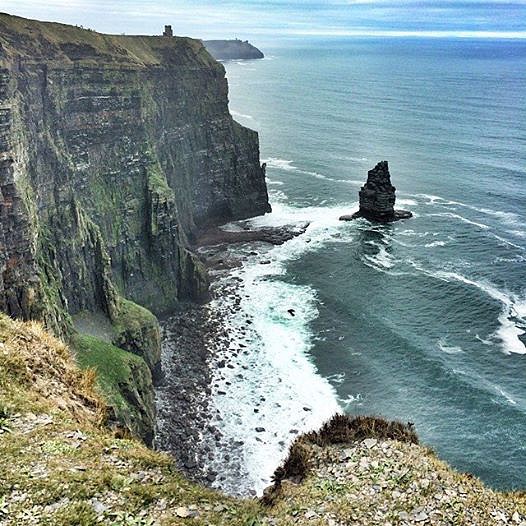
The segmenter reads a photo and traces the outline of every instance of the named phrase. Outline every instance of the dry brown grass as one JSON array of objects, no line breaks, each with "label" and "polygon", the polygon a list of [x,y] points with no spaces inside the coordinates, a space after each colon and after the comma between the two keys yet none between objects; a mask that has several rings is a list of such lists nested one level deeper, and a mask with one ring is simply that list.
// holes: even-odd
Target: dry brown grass
[{"label": "dry brown grass", "polygon": [[[79,370],[67,346],[44,330],[41,324],[34,322],[25,323],[12,320],[0,313],[0,381],[1,391],[4,396],[28,405],[45,400],[50,407],[67,412],[78,421],[89,421],[96,424],[103,424],[107,411],[106,405],[98,393],[96,385],[96,376],[93,370]],[[17,411],[25,408],[18,406]]]},{"label": "dry brown grass", "polygon": [[396,421],[389,421],[379,417],[361,416],[352,417],[348,415],[338,414],[327,422],[318,430],[304,435],[303,439],[307,442],[321,446],[336,444],[349,443],[366,439],[367,438],[375,438],[379,440],[389,439],[418,444],[418,438],[411,424],[406,424]]},{"label": "dry brown grass", "polygon": [[266,492],[263,501],[268,505],[272,503],[278,495],[283,480],[290,480],[297,483],[301,482],[308,474],[311,468],[311,445],[316,445],[321,447],[333,445],[350,443],[370,438],[381,440],[390,439],[408,443],[418,444],[418,438],[411,424],[406,424],[396,421],[388,421],[380,417],[360,416],[353,417],[348,415],[336,414],[318,430],[299,436],[291,446],[287,458],[275,471],[273,477],[273,487]]}]

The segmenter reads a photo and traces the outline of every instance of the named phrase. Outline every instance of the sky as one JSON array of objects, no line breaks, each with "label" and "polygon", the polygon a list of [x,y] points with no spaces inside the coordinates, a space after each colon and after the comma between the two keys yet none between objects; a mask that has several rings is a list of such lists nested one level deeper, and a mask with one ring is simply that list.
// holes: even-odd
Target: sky
[{"label": "sky", "polygon": [[108,33],[147,34],[159,34],[164,24],[172,24],[175,34],[203,38],[235,38],[263,40],[278,38],[317,37],[341,37],[358,35],[389,36],[444,36],[510,38],[526,38],[526,0],[278,0],[203,0],[0,0],[0,11],[27,17],[75,24]]}]

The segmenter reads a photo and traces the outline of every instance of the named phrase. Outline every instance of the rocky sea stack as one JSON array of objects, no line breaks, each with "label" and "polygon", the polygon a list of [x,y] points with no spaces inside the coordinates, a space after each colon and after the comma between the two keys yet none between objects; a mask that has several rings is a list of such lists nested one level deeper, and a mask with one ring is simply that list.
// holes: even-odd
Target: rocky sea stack
[{"label": "rocky sea stack", "polygon": [[359,202],[360,206],[359,211],[354,214],[340,217],[341,220],[350,220],[360,218],[365,218],[371,221],[386,223],[408,218],[412,217],[412,213],[408,211],[394,209],[396,198],[395,194],[396,189],[391,183],[390,175],[387,161],[381,161],[373,169],[368,172],[368,178],[366,183],[361,189],[359,193]]}]

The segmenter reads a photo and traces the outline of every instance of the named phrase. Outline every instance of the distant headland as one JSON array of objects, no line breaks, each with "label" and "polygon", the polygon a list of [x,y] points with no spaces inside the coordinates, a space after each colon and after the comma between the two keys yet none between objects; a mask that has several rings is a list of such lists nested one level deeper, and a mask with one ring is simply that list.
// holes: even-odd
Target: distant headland
[{"label": "distant headland", "polygon": [[233,40],[210,40],[204,41],[204,45],[212,56],[217,60],[227,60],[250,59],[260,59],[264,58],[264,54],[257,48],[248,42],[237,39]]},{"label": "distant headland", "polygon": [[[203,43],[210,54],[217,60],[229,60],[252,59],[260,59],[264,58],[264,54],[257,48],[247,41],[243,41],[239,39],[232,40],[205,40]],[[173,29],[171,25],[165,25],[163,35],[165,37],[174,37]]]}]

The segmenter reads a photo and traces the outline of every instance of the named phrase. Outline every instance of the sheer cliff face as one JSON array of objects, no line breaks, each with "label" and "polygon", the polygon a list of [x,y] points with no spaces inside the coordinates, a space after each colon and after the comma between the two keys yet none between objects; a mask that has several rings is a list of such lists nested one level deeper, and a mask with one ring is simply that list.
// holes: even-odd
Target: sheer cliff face
[{"label": "sheer cliff face", "polygon": [[227,85],[223,67],[211,58],[200,42],[176,38],[107,36],[63,25],[40,23],[0,14],[0,309],[23,318],[43,317],[52,326],[62,326],[61,311],[74,314],[82,310],[102,310],[112,317],[118,293],[158,312],[170,308],[178,298],[197,298],[206,291],[206,273],[189,248],[196,232],[208,226],[264,213],[269,209],[264,173],[259,164],[258,135],[234,122],[228,112]]}]

